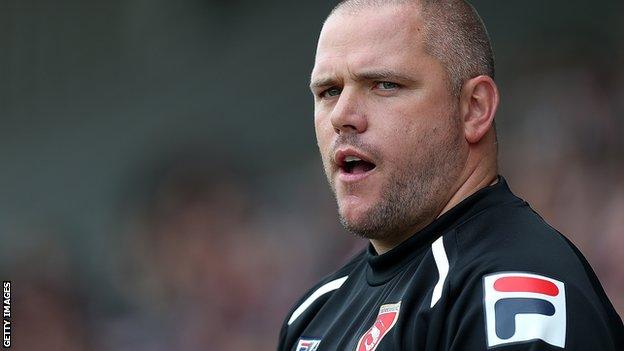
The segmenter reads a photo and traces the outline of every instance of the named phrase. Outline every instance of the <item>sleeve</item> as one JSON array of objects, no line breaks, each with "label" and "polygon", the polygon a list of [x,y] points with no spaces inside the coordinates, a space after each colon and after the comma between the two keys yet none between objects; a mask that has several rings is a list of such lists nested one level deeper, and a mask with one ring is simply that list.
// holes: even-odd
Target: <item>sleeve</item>
[{"label": "sleeve", "polygon": [[447,325],[442,342],[444,350],[457,351],[483,350],[496,347],[496,351],[549,351],[572,350],[576,351],[595,350],[611,351],[624,350],[620,335],[624,334],[621,318],[616,321],[609,317],[608,311],[593,290],[581,287],[574,281],[559,280],[540,274],[532,272],[505,271],[481,275],[464,281],[463,288],[458,290],[447,311]]},{"label": "sleeve", "polygon": [[290,309],[287,313],[283,322],[280,330],[278,342],[277,351],[286,351],[291,349],[295,335],[300,327],[298,322],[292,325],[288,325],[288,321],[297,308],[316,290],[319,285],[323,284],[324,280],[323,280],[317,284],[310,289],[302,296],[299,299]]}]

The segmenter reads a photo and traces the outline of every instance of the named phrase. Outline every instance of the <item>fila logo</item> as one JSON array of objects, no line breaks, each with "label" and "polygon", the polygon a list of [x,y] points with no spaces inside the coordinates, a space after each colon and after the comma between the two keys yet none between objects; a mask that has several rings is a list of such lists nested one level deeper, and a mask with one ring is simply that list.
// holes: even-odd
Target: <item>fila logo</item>
[{"label": "fila logo", "polygon": [[359,351],[374,351],[384,337],[397,322],[400,309],[401,301],[393,304],[387,304],[381,306],[377,317],[371,328],[359,339],[356,350]]},{"label": "fila logo", "polygon": [[318,348],[321,341],[320,339],[305,339],[301,338],[303,339],[299,339],[297,346],[295,350],[298,351],[316,351]]},{"label": "fila logo", "polygon": [[483,278],[484,288],[484,302],[486,321],[487,342],[489,347],[507,344],[524,342],[539,339],[551,345],[563,348],[565,344],[566,332],[566,307],[564,283],[541,275],[519,272],[507,272],[488,275]]}]

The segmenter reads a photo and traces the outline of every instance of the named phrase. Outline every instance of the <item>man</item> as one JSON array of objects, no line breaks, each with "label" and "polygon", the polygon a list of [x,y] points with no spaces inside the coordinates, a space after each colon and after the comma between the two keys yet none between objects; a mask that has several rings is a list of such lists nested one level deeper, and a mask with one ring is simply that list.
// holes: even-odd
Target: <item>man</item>
[{"label": "man", "polygon": [[482,350],[494,347],[499,350],[624,350],[624,327],[587,262],[575,247],[531,210],[528,204],[511,193],[504,178],[498,176],[496,134],[493,123],[500,96],[494,78],[493,57],[488,35],[476,11],[463,0],[407,0],[399,1],[351,0],[340,3],[327,18],[320,35],[311,82],[315,103],[315,124],[317,139],[327,177],[337,200],[341,221],[348,230],[370,240],[369,248],[309,290],[290,311],[281,330],[278,350]]}]

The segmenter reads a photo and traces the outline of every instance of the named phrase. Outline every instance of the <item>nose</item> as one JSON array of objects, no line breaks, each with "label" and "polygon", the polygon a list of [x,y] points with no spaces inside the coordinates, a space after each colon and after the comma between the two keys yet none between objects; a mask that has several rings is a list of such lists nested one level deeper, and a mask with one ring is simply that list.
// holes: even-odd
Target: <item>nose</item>
[{"label": "nose", "polygon": [[331,122],[337,134],[346,133],[363,133],[367,128],[367,118],[364,112],[363,102],[355,90],[348,91],[345,87],[341,93],[339,98],[334,107],[331,114]]}]

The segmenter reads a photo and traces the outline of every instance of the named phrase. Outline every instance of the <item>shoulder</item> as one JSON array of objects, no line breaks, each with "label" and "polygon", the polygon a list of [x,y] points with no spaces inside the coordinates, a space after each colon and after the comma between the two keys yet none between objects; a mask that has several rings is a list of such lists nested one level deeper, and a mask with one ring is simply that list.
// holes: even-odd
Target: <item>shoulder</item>
[{"label": "shoulder", "polygon": [[[504,345],[514,340],[523,341],[538,339],[557,346],[569,345],[571,349],[589,349],[616,350],[624,341],[621,336],[622,323],[606,296],[595,274],[579,250],[560,233],[549,225],[523,201],[490,208],[474,216],[454,229],[445,241],[452,251],[449,275],[450,281],[449,296],[461,316],[472,315],[476,324],[485,325],[485,334],[479,334],[478,339],[487,339],[488,346]],[[514,324],[516,315],[522,315],[519,324]]]},{"label": "shoulder", "polygon": [[293,306],[287,315],[286,324],[292,324],[298,317],[309,309],[313,305],[318,305],[329,298],[333,292],[340,288],[354,269],[365,260],[366,251],[364,250],[355,256],[347,263],[335,272],[328,275],[310,288],[302,296]]},{"label": "shoulder", "polygon": [[342,286],[349,276],[359,265],[365,261],[366,251],[363,250],[342,267],[333,273],[325,277],[307,291],[291,308],[287,314],[282,326],[279,339],[278,350],[284,350],[297,340],[292,339],[299,334],[333,294],[336,291]]},{"label": "shoulder", "polygon": [[460,225],[453,232],[454,244],[458,253],[456,259],[460,266],[464,267],[474,272],[487,273],[493,270],[517,270],[532,271],[557,277],[575,277],[579,278],[585,275],[584,260],[576,248],[560,233],[547,223],[524,201],[517,201],[488,208]]}]

